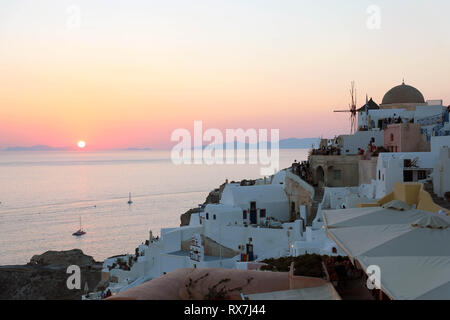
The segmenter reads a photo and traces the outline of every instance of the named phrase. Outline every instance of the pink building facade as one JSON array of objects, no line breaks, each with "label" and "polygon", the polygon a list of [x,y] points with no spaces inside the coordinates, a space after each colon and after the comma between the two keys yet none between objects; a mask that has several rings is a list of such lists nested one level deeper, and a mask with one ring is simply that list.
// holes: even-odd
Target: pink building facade
[{"label": "pink building facade", "polygon": [[384,131],[383,138],[383,144],[386,149],[390,152],[423,152],[430,151],[430,146],[425,137],[421,133],[421,128],[420,124],[410,123],[401,123],[395,124],[388,125]]}]

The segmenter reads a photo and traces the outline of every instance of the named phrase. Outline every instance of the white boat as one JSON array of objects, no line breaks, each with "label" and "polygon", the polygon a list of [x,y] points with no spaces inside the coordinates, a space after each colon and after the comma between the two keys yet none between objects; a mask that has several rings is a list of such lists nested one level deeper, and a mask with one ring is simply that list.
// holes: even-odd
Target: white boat
[{"label": "white boat", "polygon": [[80,225],[79,230],[78,230],[71,235],[76,236],[81,236],[87,233],[82,229],[81,224],[81,216],[80,218]]}]

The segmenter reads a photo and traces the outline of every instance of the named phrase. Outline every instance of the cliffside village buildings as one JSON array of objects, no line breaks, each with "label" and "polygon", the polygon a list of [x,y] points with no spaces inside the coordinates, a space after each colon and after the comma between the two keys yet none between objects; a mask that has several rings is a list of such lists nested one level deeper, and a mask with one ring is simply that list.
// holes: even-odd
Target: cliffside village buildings
[{"label": "cliffside village buildings", "polygon": [[[137,248],[135,254],[105,259],[103,277],[109,280],[108,292],[116,294],[181,268],[224,268],[242,270],[258,269],[264,259],[313,253],[332,256],[348,256],[354,265],[365,271],[369,264],[378,264],[384,272],[377,297],[395,299],[413,299],[439,296],[450,300],[450,254],[448,246],[433,241],[448,241],[450,234],[450,148],[449,107],[444,106],[442,100],[425,100],[421,92],[404,83],[387,91],[380,105],[371,100],[357,111],[357,131],[351,135],[343,135],[330,139],[321,139],[319,149],[311,150],[308,161],[296,163],[272,176],[249,183],[228,183],[222,187],[219,203],[206,205],[191,215],[188,225],[176,228],[163,228],[158,239],[151,234],[148,240]],[[400,280],[407,284],[408,264],[420,261],[423,267],[422,282],[412,289],[399,285]],[[402,234],[399,230],[406,230],[411,248],[404,248],[410,260],[400,259],[406,241],[391,242]],[[386,247],[383,260],[369,249],[381,249]],[[376,228],[384,225],[394,228],[390,233]],[[397,259],[403,271],[403,279],[395,264]],[[432,241],[428,244],[417,245],[417,241]],[[434,248],[428,253],[423,250],[424,246]],[[434,279],[432,273],[441,275],[440,280]],[[404,211],[402,218],[394,218]],[[412,224],[417,227],[411,232]]]}]

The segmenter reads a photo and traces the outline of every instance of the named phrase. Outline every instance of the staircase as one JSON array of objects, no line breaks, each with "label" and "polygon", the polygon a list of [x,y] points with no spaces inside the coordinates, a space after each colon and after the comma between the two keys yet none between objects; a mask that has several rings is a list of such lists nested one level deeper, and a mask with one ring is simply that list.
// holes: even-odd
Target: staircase
[{"label": "staircase", "polygon": [[313,221],[315,218],[317,214],[319,204],[321,203],[323,199],[324,191],[323,189],[318,187],[314,187],[314,197],[313,202],[311,208],[310,215],[306,225],[309,226],[311,226]]},{"label": "staircase", "polygon": [[440,197],[434,193],[432,181],[426,181],[428,182],[424,183],[424,190],[428,192],[431,195],[433,202],[442,207],[450,210],[450,202],[445,199]]}]

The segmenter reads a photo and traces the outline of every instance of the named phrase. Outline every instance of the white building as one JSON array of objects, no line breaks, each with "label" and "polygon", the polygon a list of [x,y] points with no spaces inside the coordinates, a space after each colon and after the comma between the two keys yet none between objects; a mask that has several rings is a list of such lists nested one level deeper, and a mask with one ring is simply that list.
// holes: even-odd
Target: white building
[{"label": "white building", "polygon": [[[156,239],[150,234],[148,245],[141,244],[138,248],[139,256],[132,255],[105,260],[104,267],[105,276],[114,277],[117,283],[111,283],[109,289],[115,291],[124,290],[177,269],[186,267],[195,268],[242,268],[241,255],[251,242],[252,254],[255,261],[291,255],[299,255],[305,253],[338,254],[336,245],[324,236],[322,228],[304,227],[304,219],[290,220],[288,197],[286,193],[286,172],[282,171],[264,181],[268,184],[242,186],[235,184],[226,184],[219,204],[207,204],[202,212],[191,215],[190,225],[176,228],[162,228],[160,239]],[[134,260],[130,268],[119,268],[118,259],[126,260]]]},{"label": "white building", "polygon": [[[289,205],[287,196],[284,190],[284,184],[268,184],[266,185],[245,186],[227,185],[223,192],[220,203],[223,205],[241,209],[242,212],[246,217],[242,223],[258,224],[266,220],[270,217],[279,221],[289,221]],[[214,206],[210,204],[210,208]]]},{"label": "white building", "polygon": [[441,197],[444,197],[446,192],[450,192],[450,150],[447,146],[440,149],[439,156],[433,170],[433,189],[436,194]]},{"label": "white building", "polygon": [[372,183],[375,187],[375,198],[379,199],[392,192],[395,182],[410,182],[425,181],[433,169],[438,157],[438,154],[433,152],[412,152],[410,153],[380,153],[378,159],[376,171],[376,179]]},{"label": "white building", "polygon": [[383,146],[383,132],[380,130],[371,130],[369,131],[357,131],[352,135],[341,135],[337,137],[337,145],[341,150],[341,155],[353,155],[358,154],[358,148],[365,150],[373,138],[375,146]]},{"label": "white building", "polygon": [[[450,136],[435,136],[431,138],[431,152],[393,153],[380,153],[378,157],[376,169],[376,178],[370,184],[363,184],[357,187],[325,188],[324,196],[320,208],[327,209],[331,209],[354,208],[358,202],[370,202],[379,199],[392,192],[395,182],[417,182],[432,179],[433,183],[434,191],[439,196],[443,197],[446,191],[450,191],[450,156],[448,152],[450,145]],[[321,218],[320,209],[315,221],[316,223]]]}]

